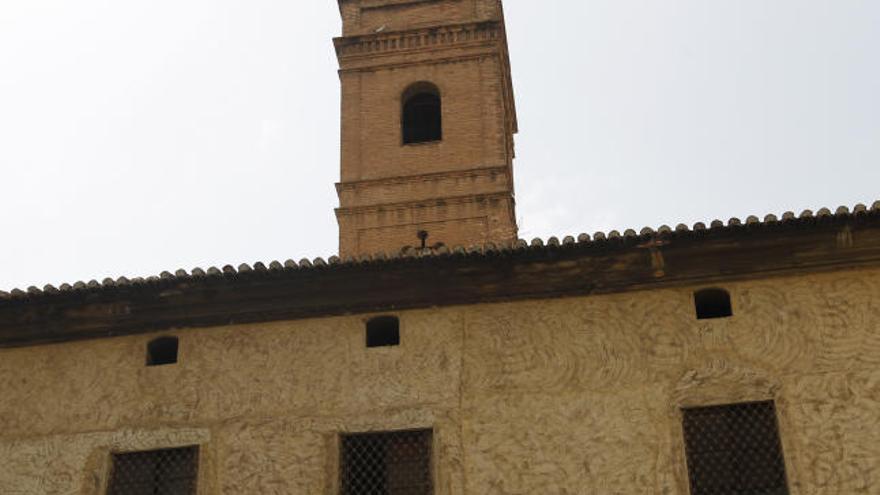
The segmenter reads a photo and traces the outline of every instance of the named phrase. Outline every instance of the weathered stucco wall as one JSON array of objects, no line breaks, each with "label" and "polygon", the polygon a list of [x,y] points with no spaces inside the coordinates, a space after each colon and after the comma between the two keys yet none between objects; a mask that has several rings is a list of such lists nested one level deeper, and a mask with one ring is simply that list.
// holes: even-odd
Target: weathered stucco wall
[{"label": "weathered stucco wall", "polygon": [[430,427],[435,428],[435,482],[437,494],[687,494],[680,406],[776,399],[791,489],[793,494],[880,494],[880,280],[880,270],[842,272],[728,284],[736,314],[730,319],[696,321],[691,297],[694,287],[598,296],[401,312],[402,345],[392,348],[365,349],[363,327],[366,315],[174,332],[180,339],[180,362],[174,366],[144,367],[144,344],[156,335],[125,337],[0,351],[0,491],[4,494],[99,494],[106,482],[110,452],[201,444],[200,491],[206,494],[335,494],[339,432]]}]

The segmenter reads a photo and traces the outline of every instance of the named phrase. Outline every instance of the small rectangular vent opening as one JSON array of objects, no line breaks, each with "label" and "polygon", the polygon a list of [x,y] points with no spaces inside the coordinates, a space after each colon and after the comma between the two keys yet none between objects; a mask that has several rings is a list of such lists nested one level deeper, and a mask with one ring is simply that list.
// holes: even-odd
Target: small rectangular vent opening
[{"label": "small rectangular vent opening", "polygon": [[366,325],[366,344],[368,348],[378,347],[397,346],[400,344],[399,318],[392,316],[381,316],[369,320]]},{"label": "small rectangular vent opening", "polygon": [[711,288],[697,291],[694,294],[694,300],[697,318],[698,320],[706,319],[727,318],[733,315],[730,295],[726,290],[718,288]]},{"label": "small rectangular vent opening", "polygon": [[698,408],[683,410],[683,421],[688,473],[692,495],[740,495],[744,494],[787,495],[788,491],[784,461],[774,403],[770,401]]},{"label": "small rectangular vent opening", "polygon": [[166,336],[157,338],[149,342],[147,346],[147,355],[146,362],[147,366],[158,366],[174,364],[178,362],[179,339],[176,337]]},{"label": "small rectangular vent opening", "polygon": [[433,489],[431,463],[433,430],[405,431],[344,435],[341,440],[341,495],[362,495],[366,494],[387,495],[432,495]]}]

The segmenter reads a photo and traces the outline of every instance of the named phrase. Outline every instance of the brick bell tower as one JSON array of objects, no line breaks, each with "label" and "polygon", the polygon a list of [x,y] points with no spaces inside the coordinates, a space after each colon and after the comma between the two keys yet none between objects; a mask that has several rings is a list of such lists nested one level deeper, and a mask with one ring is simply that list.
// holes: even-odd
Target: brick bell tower
[{"label": "brick bell tower", "polygon": [[512,165],[517,124],[501,0],[338,0],[343,22],[343,36],[334,40],[340,68],[342,113],[341,138],[341,180],[337,185],[340,206],[336,211],[340,234],[339,252],[343,256],[396,252],[405,247],[472,245],[509,242],[518,237],[515,216]]}]

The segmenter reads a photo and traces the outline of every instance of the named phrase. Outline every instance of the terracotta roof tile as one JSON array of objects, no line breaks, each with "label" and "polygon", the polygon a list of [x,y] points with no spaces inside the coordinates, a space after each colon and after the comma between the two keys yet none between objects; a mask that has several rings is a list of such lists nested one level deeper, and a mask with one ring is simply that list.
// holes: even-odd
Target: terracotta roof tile
[{"label": "terracotta roof tile", "polygon": [[[222,270],[212,266],[206,271],[197,267],[190,272],[180,269],[172,273],[165,270],[158,276],[132,278],[120,277],[116,279],[108,278],[99,283],[95,280],[61,284],[58,288],[49,284],[41,289],[32,285],[25,291],[15,288],[8,292],[0,291],[0,300],[18,299],[49,296],[76,291],[108,289],[133,285],[154,284],[162,280],[173,280],[243,274],[274,272],[290,270],[325,269],[329,267],[371,263],[392,263],[408,258],[455,256],[487,256],[510,251],[553,249],[606,243],[610,241],[627,242],[636,238],[650,238],[654,236],[681,236],[694,235],[707,230],[706,223],[696,222],[691,230],[684,224],[679,224],[673,229],[665,224],[656,230],[646,226],[637,233],[634,229],[626,229],[623,234],[615,230],[608,233],[598,232],[592,235],[565,236],[561,242],[558,237],[551,237],[546,241],[536,237],[530,242],[520,239],[507,244],[492,244],[465,247],[461,246],[418,249],[413,248],[391,253],[379,253],[356,258],[332,256],[326,261],[322,258],[311,260],[304,258],[297,262],[290,260],[283,262],[273,261],[267,266],[261,262],[254,263],[253,267],[245,263],[240,264],[237,269],[231,265],[225,265]],[[814,223],[819,220],[827,221],[833,218],[845,219],[860,216],[880,214],[880,201],[875,201],[869,209],[865,204],[857,204],[852,208],[841,206],[835,209],[821,208],[815,213],[811,210],[805,210],[799,215],[789,211],[782,214],[781,219],[771,213],[760,220],[757,216],[749,215],[744,223],[751,228],[758,228],[799,223]],[[734,216],[726,224],[718,219],[710,223],[711,230],[733,229],[743,227],[743,222]]]}]

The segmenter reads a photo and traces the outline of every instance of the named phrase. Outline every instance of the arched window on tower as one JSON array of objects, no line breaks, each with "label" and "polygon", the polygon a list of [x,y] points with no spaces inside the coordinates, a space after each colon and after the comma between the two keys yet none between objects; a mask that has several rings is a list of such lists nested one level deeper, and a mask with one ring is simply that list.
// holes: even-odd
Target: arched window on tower
[{"label": "arched window on tower", "polygon": [[442,140],[442,118],[441,95],[436,85],[428,82],[420,82],[412,85],[403,93],[402,102],[402,124],[403,144],[413,144],[438,141]]}]

